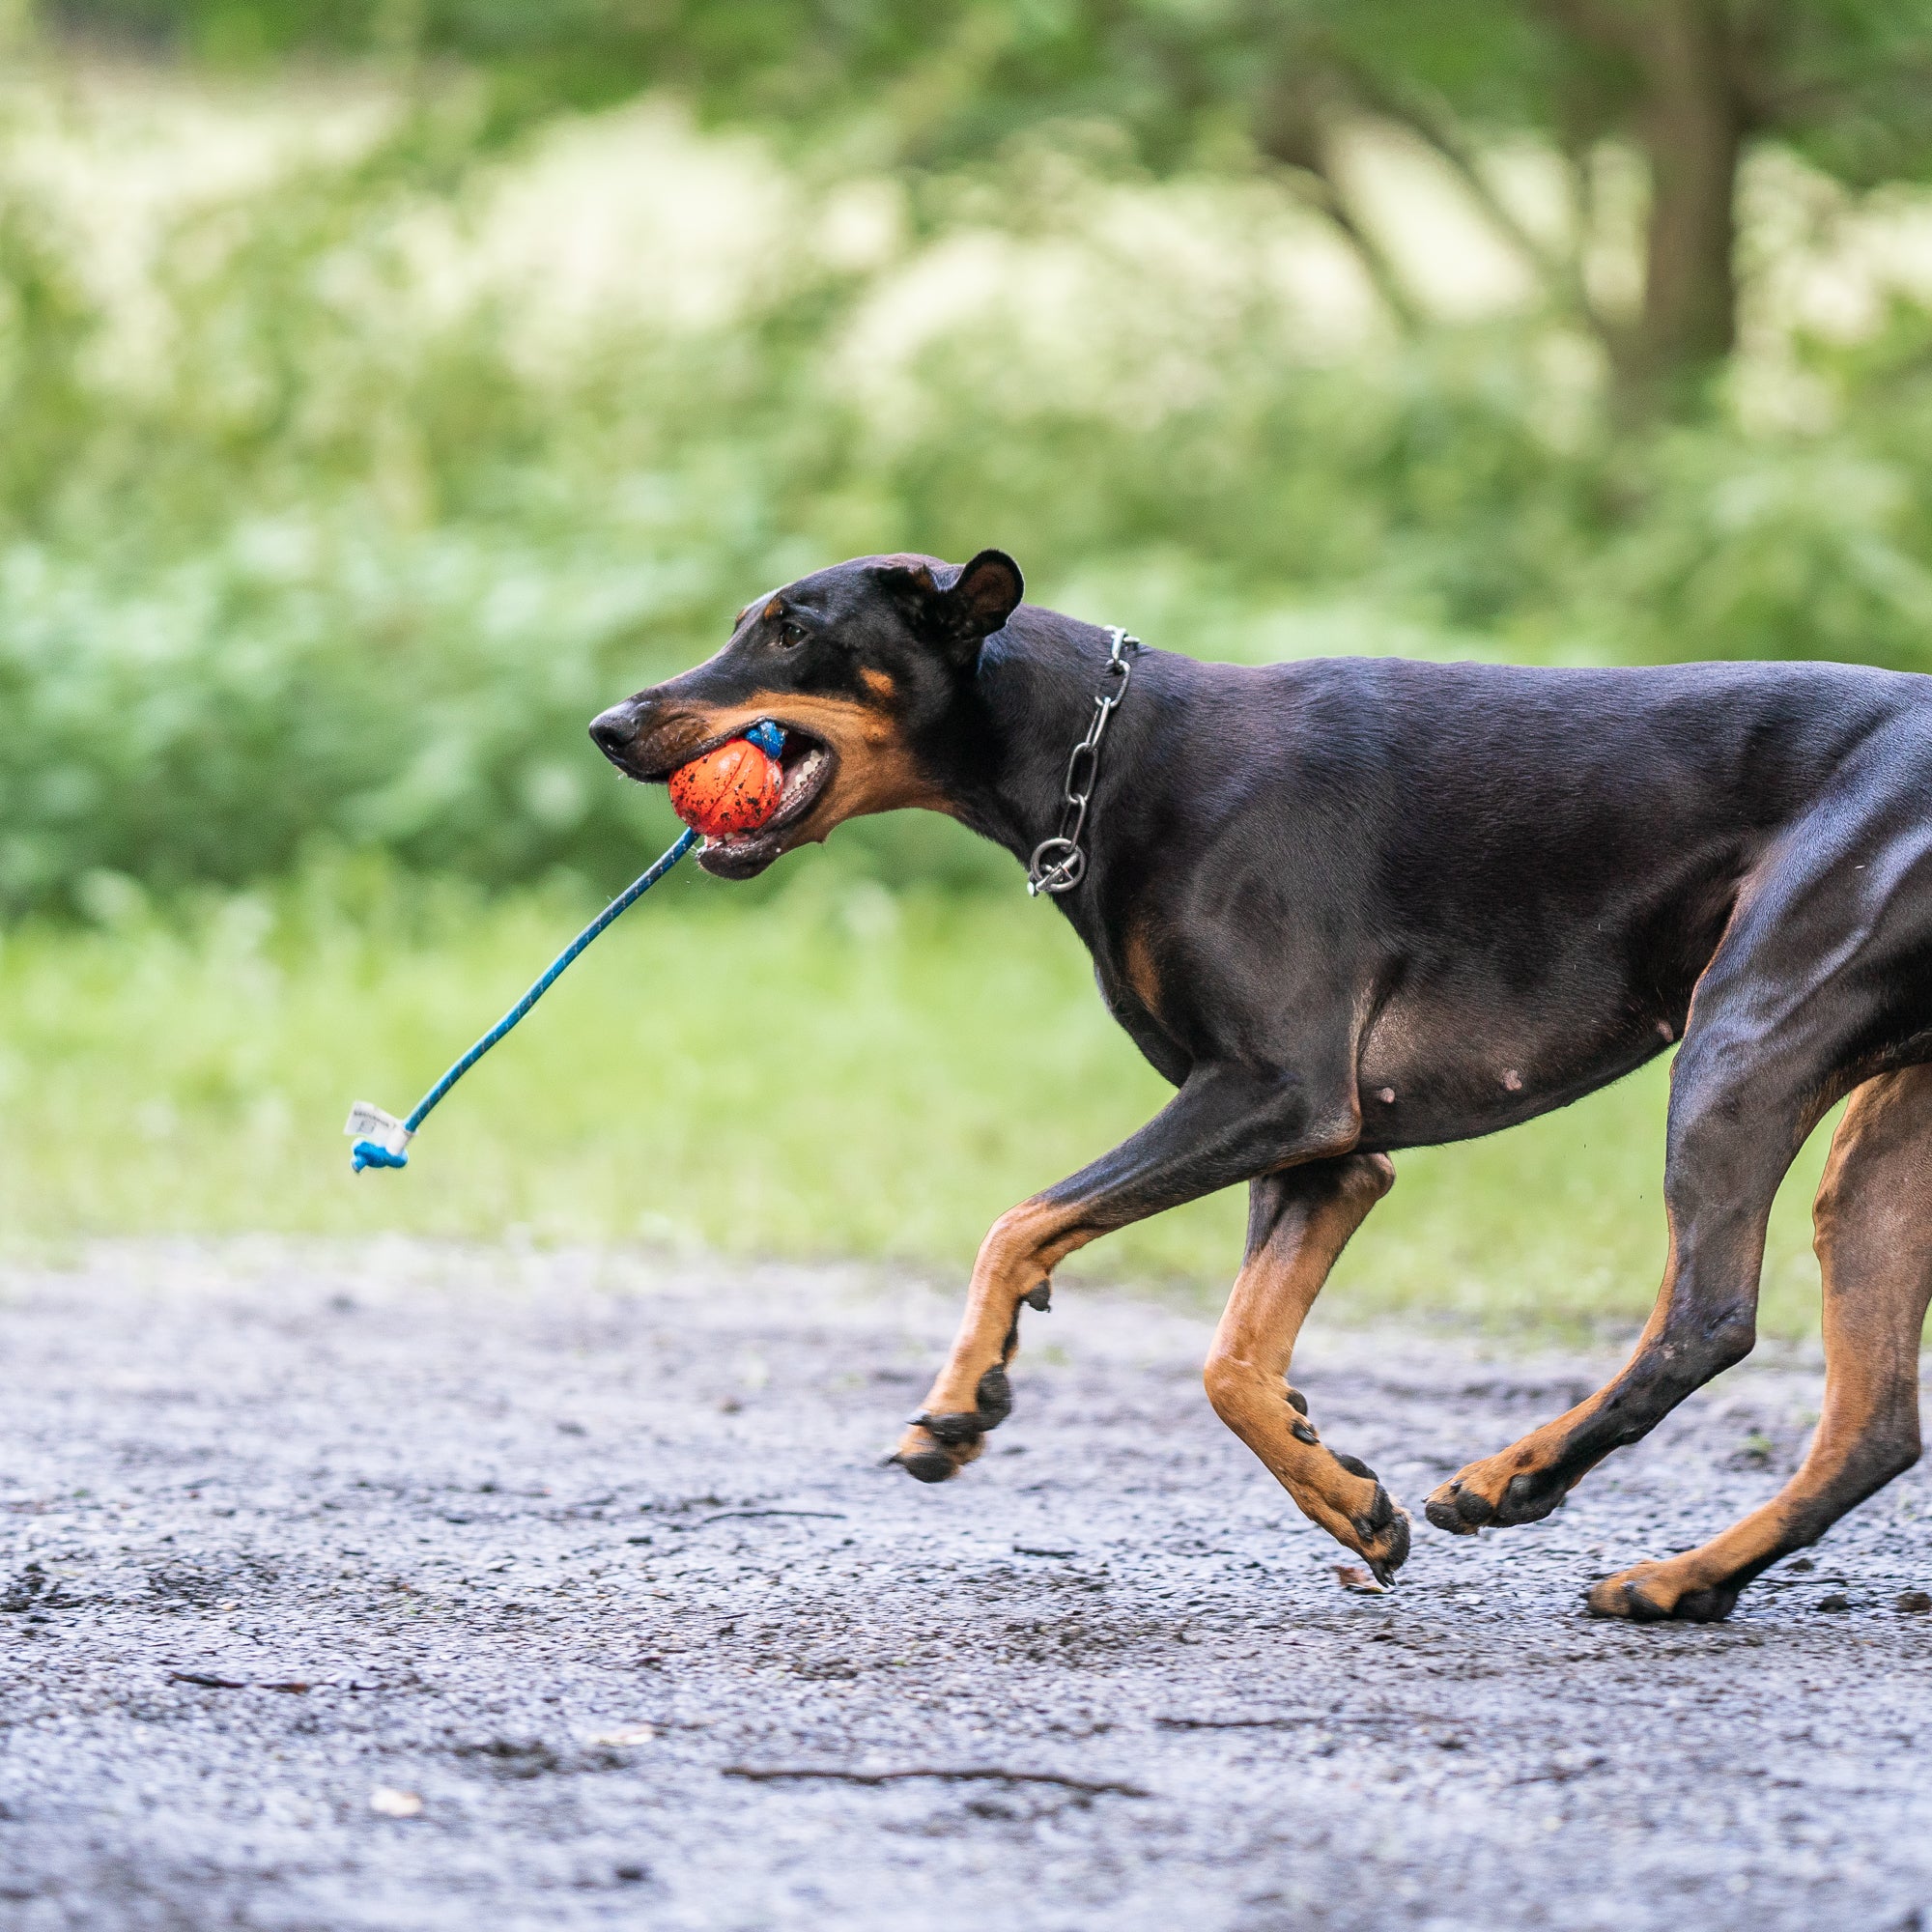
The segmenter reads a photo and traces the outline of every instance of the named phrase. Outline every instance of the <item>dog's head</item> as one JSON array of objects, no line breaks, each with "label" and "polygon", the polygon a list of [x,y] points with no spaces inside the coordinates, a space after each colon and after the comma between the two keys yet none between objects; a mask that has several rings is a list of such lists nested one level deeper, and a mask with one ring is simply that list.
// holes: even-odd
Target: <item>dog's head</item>
[{"label": "dog's head", "polygon": [[768,717],[786,733],[783,786],[774,816],[755,832],[707,839],[698,862],[720,877],[750,878],[798,844],[819,840],[846,818],[916,805],[948,808],[923,751],[973,675],[982,639],[1003,627],[1024,594],[1021,571],[1009,555],[989,549],[960,567],[918,555],[872,556],[837,565],[760,597],[739,612],[729,642],[710,661],[606,710],[589,726],[594,741],[622,772],[645,781],[664,781],[681,765]]}]

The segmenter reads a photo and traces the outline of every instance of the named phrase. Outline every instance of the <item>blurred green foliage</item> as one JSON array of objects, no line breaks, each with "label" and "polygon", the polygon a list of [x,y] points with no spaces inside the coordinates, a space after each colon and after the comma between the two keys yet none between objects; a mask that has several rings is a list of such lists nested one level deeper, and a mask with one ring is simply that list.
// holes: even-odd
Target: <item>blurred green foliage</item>
[{"label": "blurred green foliage", "polygon": [[[1073,351],[1081,382],[1034,340],[1024,292],[929,336],[891,408],[854,387],[850,340],[877,272],[828,263],[806,223],[727,319],[708,327],[616,325],[567,358],[533,363],[489,300],[430,314],[413,296],[403,216],[464,196],[476,124],[445,103],[412,113],[374,151],[186,214],[165,236],[156,275],[168,321],[153,375],[130,384],[99,353],[114,322],[68,261],[51,216],[23,174],[0,175],[0,914],[73,905],[101,871],[159,888],[267,877],[317,850],[378,848],[412,866],[504,884],[566,867],[612,883],[669,827],[661,808],[600,768],[582,727],[608,701],[715,649],[746,596],[844,554],[907,548],[958,556],[994,542],[1019,555],[1035,590],[1178,648],[1262,656],[1340,635],[1348,645],[1603,658],[1813,654],[1932,668],[1932,324],[1913,309],[1854,352],[1809,345],[1807,379],[1829,405],[1814,427],[1749,431],[1733,415],[1635,439],[1611,434],[1592,384],[1525,324],[1436,329],[1321,364],[1298,351],[1293,314],[1260,298],[1203,324],[1119,260]],[[938,825],[841,834],[859,870],[971,881],[998,867]],[[1082,202],[1017,174],[999,203],[1044,237],[1078,228]],[[1350,626],[1283,633],[1283,613],[1342,608]]]},{"label": "blurred green foliage", "polygon": [[[794,147],[896,166],[917,178],[1036,137],[1129,156],[1153,169],[1266,174],[1320,213],[1359,258],[1388,308],[1415,328],[1425,315],[1338,155],[1340,137],[1369,115],[1400,127],[1460,177],[1557,313],[1592,333],[1608,361],[1621,415],[1632,421],[1696,411],[1738,340],[1738,202],[1742,164],[1751,148],[1775,141],[1851,186],[1925,177],[1932,168],[1932,5],[1924,0],[48,0],[42,18],[140,37],[219,62],[316,50],[408,63],[458,60],[485,78],[498,130],[654,88],[682,90],[715,118],[785,137]],[[1605,299],[1589,272],[1599,152],[1608,143],[1639,157],[1645,180],[1641,281],[1634,299]],[[1568,205],[1559,230],[1523,218],[1485,168],[1484,147],[1524,134],[1564,156]]]}]

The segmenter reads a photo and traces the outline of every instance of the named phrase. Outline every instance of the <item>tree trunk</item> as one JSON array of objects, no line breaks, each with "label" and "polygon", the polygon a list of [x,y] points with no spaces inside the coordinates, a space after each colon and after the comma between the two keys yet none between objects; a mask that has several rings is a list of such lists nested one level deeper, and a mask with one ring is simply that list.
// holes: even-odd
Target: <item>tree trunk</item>
[{"label": "tree trunk", "polygon": [[1647,157],[1651,191],[1642,314],[1623,343],[1614,373],[1625,416],[1642,419],[1693,404],[1705,377],[1731,353],[1736,341],[1735,196],[1747,119],[1736,88],[1722,0],[1659,0],[1645,17],[1645,31],[1633,46],[1645,89],[1637,131]]}]

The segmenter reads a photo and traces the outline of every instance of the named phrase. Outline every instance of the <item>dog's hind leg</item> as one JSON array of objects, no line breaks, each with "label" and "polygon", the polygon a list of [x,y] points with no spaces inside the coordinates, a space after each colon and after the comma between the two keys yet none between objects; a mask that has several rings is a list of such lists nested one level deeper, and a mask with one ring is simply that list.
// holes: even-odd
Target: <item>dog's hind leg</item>
[{"label": "dog's hind leg", "polygon": [[1262,1177],[1251,1183],[1247,1252],[1205,1368],[1204,1380],[1214,1409],[1276,1477],[1304,1515],[1366,1558],[1378,1580],[1387,1583],[1409,1552],[1409,1521],[1362,1462],[1336,1455],[1322,1444],[1302,1398],[1286,1381],[1299,1327],[1346,1243],[1394,1180],[1394,1166],[1380,1154],[1351,1154]]},{"label": "dog's hind leg", "polygon": [[1816,802],[1742,883],[1725,934],[1693,991],[1684,1041],[1672,1068],[1663,1190],[1671,1246],[1659,1300],[1629,1363],[1602,1391],[1507,1451],[1467,1467],[1428,1499],[1429,1520],[1456,1532],[1533,1520],[1548,1514],[1587,1470],[1617,1447],[1638,1440],[1681,1400],[1751,1349],[1766,1223],[1776,1189],[1804,1138],[1833,1103],[1866,1078],[1918,1064],[1932,1022],[1924,961],[1932,952],[1932,826],[1922,807],[1932,738],[1919,724],[1870,737],[1843,766],[1830,795]]},{"label": "dog's hind leg", "polygon": [[1778,1184],[1809,1127],[1835,1094],[1813,1088],[1815,1105],[1768,1079],[1741,1085],[1723,1070],[1733,1044],[1702,1051],[1687,1068],[1692,1043],[1688,1037],[1674,1075],[1664,1192],[1671,1244],[1657,1303],[1626,1366],[1603,1389],[1501,1453],[1469,1465],[1430,1496],[1425,1509],[1431,1523],[1460,1534],[1537,1520],[1554,1510],[1579,1479],[1613,1450],[1639,1439],[1690,1393],[1748,1353],[1755,1341],[1755,1311],[1768,1215]]},{"label": "dog's hind leg", "polygon": [[[1668,1261],[1657,1302],[1628,1364],[1605,1388],[1507,1450],[1467,1466],[1428,1499],[1430,1522],[1457,1533],[1532,1521],[1548,1515],[1581,1477],[1612,1450],[1639,1439],[1691,1391],[1749,1352],[1755,1338],[1755,1314],[1766,1225],[1776,1188],[1807,1132],[1844,1091],[1845,1036],[1867,1017],[1854,1001],[1825,997],[1833,966],[1813,963],[1827,949],[1810,934],[1779,935],[1786,957],[1799,952],[1795,968],[1761,956],[1773,949],[1748,928],[1727,939],[1695,990],[1687,1036],[1672,1070],[1663,1193],[1669,1231]],[[1767,890],[1767,920],[1776,916],[1776,895]]]},{"label": "dog's hind leg", "polygon": [[1836,1132],[1814,1209],[1815,1243],[1823,1273],[1823,1329],[1828,1374],[1823,1412],[1804,1463],[1776,1497],[1700,1548],[1659,1562],[1645,1562],[1598,1583],[1585,1597],[1592,1613],[1639,1620],[1718,1620],[1728,1614],[1743,1587],[1782,1556],[1816,1541],[1839,1517],[1916,1462],[1919,1452],[1918,1360],[1923,1323],[1932,1293],[1932,1068],[1920,1066],[1873,1080],[1858,1090]]}]

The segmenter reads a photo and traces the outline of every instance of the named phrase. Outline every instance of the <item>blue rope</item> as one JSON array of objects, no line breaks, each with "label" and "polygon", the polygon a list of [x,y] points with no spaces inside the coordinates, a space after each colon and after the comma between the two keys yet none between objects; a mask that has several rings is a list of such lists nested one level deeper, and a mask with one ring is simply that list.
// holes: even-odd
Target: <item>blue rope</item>
[{"label": "blue rope", "polygon": [[[501,1020],[477,1041],[440,1078],[403,1123],[406,1132],[412,1135],[435,1107],[472,1065],[512,1030],[590,943],[681,861],[698,840],[700,834],[688,827],[669,849],[578,935]],[[408,1165],[408,1156],[370,1139],[359,1139],[352,1149],[354,1171],[402,1168]],[[772,758],[781,756],[785,735],[776,724],[764,719],[740,735]]]},{"label": "blue rope", "polygon": [[[446,1071],[405,1121],[404,1126],[412,1135],[459,1080],[520,1022],[576,958],[641,895],[671,870],[699,840],[699,833],[688,827],[670,848],[574,938],[518,1002]],[[408,1154],[395,1152],[366,1138],[355,1143],[352,1152],[354,1172],[368,1168],[402,1168],[408,1165]]]}]

